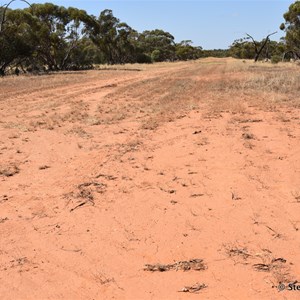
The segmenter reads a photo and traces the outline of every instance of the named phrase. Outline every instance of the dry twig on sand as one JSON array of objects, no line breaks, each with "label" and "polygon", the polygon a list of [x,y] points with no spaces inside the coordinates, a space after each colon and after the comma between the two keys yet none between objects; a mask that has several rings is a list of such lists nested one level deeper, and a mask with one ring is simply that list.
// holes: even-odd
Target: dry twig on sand
[{"label": "dry twig on sand", "polygon": [[198,292],[202,290],[203,289],[208,287],[204,284],[197,283],[192,286],[186,286],[179,291],[179,292],[194,293],[200,293]]}]

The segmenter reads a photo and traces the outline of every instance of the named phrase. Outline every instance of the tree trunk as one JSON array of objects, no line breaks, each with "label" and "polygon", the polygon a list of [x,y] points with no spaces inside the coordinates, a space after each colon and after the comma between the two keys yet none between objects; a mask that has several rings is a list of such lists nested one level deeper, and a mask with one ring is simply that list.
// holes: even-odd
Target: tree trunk
[{"label": "tree trunk", "polygon": [[247,36],[252,39],[253,43],[255,47],[255,54],[256,52],[254,59],[255,62],[257,62],[262,52],[262,51],[266,45],[269,41],[269,37],[272,35],[276,34],[278,32],[274,32],[268,35],[267,36],[264,40],[264,41],[260,48],[259,49],[257,43],[252,36],[246,33]]}]

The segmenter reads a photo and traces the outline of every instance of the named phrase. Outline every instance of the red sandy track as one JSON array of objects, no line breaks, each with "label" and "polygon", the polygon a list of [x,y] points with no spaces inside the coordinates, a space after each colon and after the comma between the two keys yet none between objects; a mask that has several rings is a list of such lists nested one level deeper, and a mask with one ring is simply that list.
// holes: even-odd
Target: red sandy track
[{"label": "red sandy track", "polygon": [[[238,104],[243,107],[241,112],[230,109],[213,110],[213,93],[206,92],[202,82],[215,82],[239,74],[226,71],[231,62],[222,61],[208,66],[195,63],[164,64],[157,67],[143,67],[141,71],[112,70],[34,77],[7,78],[0,81],[0,235],[0,299],[300,299],[300,291],[278,291],[277,284],[300,281],[300,130],[299,109],[278,103],[267,109],[258,105],[251,105],[251,95],[245,95]],[[169,264],[203,258],[206,270],[167,270],[163,273],[144,270],[146,264]],[[192,286],[197,283],[207,285],[197,294],[179,292],[186,286]],[[176,99],[172,112],[170,103],[160,106],[160,99],[171,101],[178,96],[191,102],[186,106],[180,106],[180,99]],[[189,94],[191,77],[203,89],[198,94]],[[168,99],[169,87],[163,86],[172,79],[178,89]],[[190,88],[196,93],[198,86]],[[187,84],[180,89],[180,82]],[[218,98],[226,97],[219,92]]]}]

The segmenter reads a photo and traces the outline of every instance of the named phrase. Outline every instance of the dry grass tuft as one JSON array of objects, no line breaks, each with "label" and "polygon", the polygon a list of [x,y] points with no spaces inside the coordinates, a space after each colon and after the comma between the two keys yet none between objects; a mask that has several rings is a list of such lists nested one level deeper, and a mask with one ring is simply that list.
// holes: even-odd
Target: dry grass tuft
[{"label": "dry grass tuft", "polygon": [[229,245],[228,244],[225,248],[227,254],[230,258],[234,258],[234,259],[238,258],[239,259],[246,260],[252,256],[249,252],[247,248],[245,247]]}]

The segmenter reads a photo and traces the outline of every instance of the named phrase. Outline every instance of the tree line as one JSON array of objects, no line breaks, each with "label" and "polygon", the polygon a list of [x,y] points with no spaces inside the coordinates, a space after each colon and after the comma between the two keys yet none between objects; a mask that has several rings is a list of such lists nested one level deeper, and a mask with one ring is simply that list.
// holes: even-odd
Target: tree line
[{"label": "tree line", "polygon": [[160,29],[147,30],[140,33],[114,16],[112,11],[108,9],[102,11],[98,17],[89,15],[86,11],[71,7],[58,6],[51,3],[39,4],[31,4],[24,0],[19,0],[27,3],[28,7],[24,9],[10,9],[8,5],[0,7],[0,75],[4,75],[7,70],[12,66],[20,68],[24,71],[40,71],[73,70],[90,68],[95,64],[151,63],[165,61],[188,60],[209,56],[223,57],[230,56],[243,59],[254,58],[259,59],[276,57],[295,58],[300,58],[300,2],[296,1],[284,15],[285,23],[281,25],[280,29],[285,31],[285,37],[279,42],[271,41],[269,36],[261,41],[256,41],[249,33],[246,37],[234,41],[228,49],[204,50],[200,47],[195,47],[189,39],[176,43],[173,34]]},{"label": "tree line", "polygon": [[105,64],[143,63],[195,59],[201,57],[202,48],[193,46],[191,41],[186,40],[176,44],[173,35],[160,29],[143,31],[141,34],[114,16],[112,11],[107,9],[101,12],[98,18],[87,13],[86,11],[71,7],[67,8],[49,3],[44,4],[33,4],[24,9],[7,9],[3,6],[0,10],[0,71],[2,75],[10,65],[19,66],[24,69],[68,70],[89,68],[94,64]]}]

